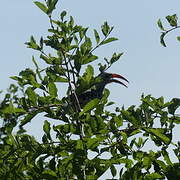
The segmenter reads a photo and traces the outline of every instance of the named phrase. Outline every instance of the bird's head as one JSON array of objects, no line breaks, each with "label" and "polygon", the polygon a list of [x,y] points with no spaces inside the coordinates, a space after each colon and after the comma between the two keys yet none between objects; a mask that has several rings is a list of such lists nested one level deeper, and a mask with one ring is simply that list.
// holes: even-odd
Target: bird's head
[{"label": "bird's head", "polygon": [[118,83],[126,87],[128,86],[121,81],[113,78],[118,78],[125,81],[129,83],[129,81],[121,75],[113,73],[106,73],[104,72],[102,73],[98,76],[102,79],[102,83],[105,85],[113,82]]}]

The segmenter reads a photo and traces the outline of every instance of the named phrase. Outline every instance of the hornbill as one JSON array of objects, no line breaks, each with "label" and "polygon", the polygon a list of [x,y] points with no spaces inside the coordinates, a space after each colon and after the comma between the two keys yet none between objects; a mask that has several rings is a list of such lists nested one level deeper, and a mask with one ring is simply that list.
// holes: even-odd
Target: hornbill
[{"label": "hornbill", "polygon": [[103,91],[106,85],[113,82],[118,83],[126,87],[127,87],[127,85],[120,81],[113,78],[118,78],[123,80],[129,83],[129,81],[121,75],[113,73],[109,73],[103,72],[96,77],[100,79],[94,86],[95,86],[94,90],[93,88],[83,93],[79,94],[78,93],[76,97],[73,96],[74,101],[78,102],[81,108],[88,102],[91,100],[96,98],[101,99],[103,95]]}]

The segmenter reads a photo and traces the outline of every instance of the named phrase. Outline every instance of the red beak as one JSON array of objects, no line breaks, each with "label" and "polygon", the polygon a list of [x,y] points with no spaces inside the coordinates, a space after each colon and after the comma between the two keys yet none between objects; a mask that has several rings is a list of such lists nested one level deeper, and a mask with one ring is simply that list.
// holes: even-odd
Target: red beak
[{"label": "red beak", "polygon": [[[125,78],[122,76],[118,74],[112,74],[112,78],[119,78],[124,80],[125,81],[129,83],[129,81]],[[120,84],[126,87],[128,86],[126,85],[122,82],[118,80],[114,79],[112,79],[111,78],[110,83],[113,82],[115,82]]]}]

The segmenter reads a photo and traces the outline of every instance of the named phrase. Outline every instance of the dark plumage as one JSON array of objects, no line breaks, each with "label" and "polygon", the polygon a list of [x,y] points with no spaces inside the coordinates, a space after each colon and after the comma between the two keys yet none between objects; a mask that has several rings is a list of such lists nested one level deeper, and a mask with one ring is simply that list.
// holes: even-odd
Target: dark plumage
[{"label": "dark plumage", "polygon": [[95,88],[93,89],[91,89],[79,95],[77,95],[77,96],[79,103],[80,107],[82,107],[88,102],[91,100],[96,98],[101,99],[103,95],[103,91],[106,85],[113,82],[118,83],[126,87],[127,87],[127,85],[120,81],[116,79],[112,79],[114,78],[118,78],[123,80],[127,82],[130,82],[127,79],[122,76],[118,74],[106,73],[104,72],[98,75],[98,76],[100,79],[99,83],[95,84]]}]

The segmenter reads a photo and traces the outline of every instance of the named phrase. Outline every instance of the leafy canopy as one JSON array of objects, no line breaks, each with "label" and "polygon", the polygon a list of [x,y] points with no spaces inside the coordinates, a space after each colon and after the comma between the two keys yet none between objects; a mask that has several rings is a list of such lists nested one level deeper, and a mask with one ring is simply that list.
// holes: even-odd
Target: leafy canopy
[{"label": "leafy canopy", "polygon": [[[63,179],[99,179],[109,168],[113,178],[116,177],[123,180],[140,179],[154,180],[155,179],[177,179],[180,175],[180,168],[179,164],[180,154],[180,143],[173,143],[173,130],[180,122],[180,117],[175,113],[180,105],[180,99],[175,98],[168,102],[164,102],[164,97],[155,98],[150,95],[141,97],[141,104],[137,107],[133,105],[126,109],[123,107],[117,107],[113,113],[106,108],[114,103],[108,101],[109,91],[105,89],[102,99],[94,99],[90,101],[82,108],[78,102],[78,95],[91,88],[98,80],[94,75],[94,67],[91,62],[98,61],[98,66],[99,72],[105,71],[111,67],[121,57],[123,53],[114,53],[110,59],[105,58],[103,63],[95,53],[96,49],[117,40],[117,38],[110,36],[113,29],[106,21],[101,27],[101,32],[93,30],[94,37],[89,37],[88,34],[89,29],[76,24],[72,16],[68,17],[66,11],[62,11],[58,19],[52,18],[52,14],[55,9],[58,0],[47,0],[43,3],[38,1],[33,2],[47,15],[50,23],[49,34],[47,37],[41,37],[38,42],[32,35],[28,42],[26,42],[27,47],[39,52],[39,58],[32,57],[35,68],[22,70],[18,76],[10,77],[17,82],[17,85],[11,84],[0,105],[0,116],[2,123],[0,130],[0,179],[51,179],[56,180]],[[35,138],[27,133],[24,126],[29,124],[39,114],[43,115],[44,120],[42,142],[38,142]],[[177,15],[165,17],[173,28],[177,28]],[[161,35],[161,43],[165,45],[163,38],[167,32],[159,19],[158,24],[164,34]],[[62,92],[59,85],[67,85],[67,92],[64,93],[61,99],[58,94]],[[177,162],[172,162],[169,152],[169,147],[177,158]],[[42,60],[47,65],[42,68],[39,65]],[[75,99],[72,103],[71,96],[74,92]],[[157,148],[147,149],[148,144]],[[58,125],[53,125],[54,120],[58,121]],[[55,133],[55,138],[51,137]],[[17,132],[13,133],[15,128]]]}]

